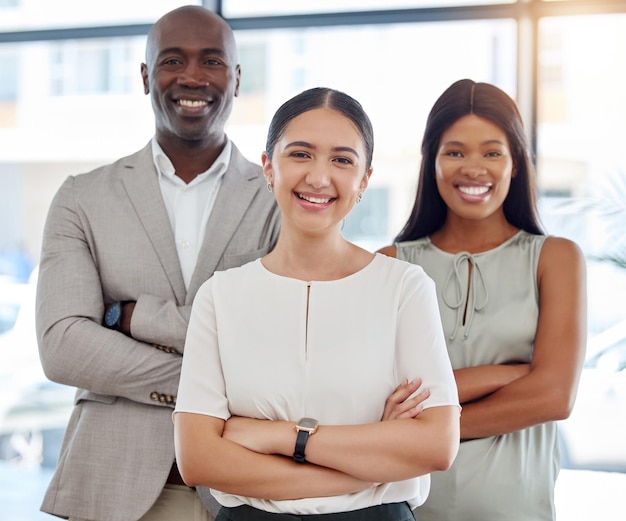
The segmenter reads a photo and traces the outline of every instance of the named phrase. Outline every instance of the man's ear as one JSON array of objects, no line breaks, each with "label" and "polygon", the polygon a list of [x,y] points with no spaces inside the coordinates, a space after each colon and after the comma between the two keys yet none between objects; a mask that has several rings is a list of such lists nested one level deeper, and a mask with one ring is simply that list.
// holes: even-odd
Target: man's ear
[{"label": "man's ear", "polygon": [[241,74],[241,70],[240,65],[237,65],[235,70],[236,74],[236,84],[234,94],[235,97],[238,97],[239,93],[240,85]]},{"label": "man's ear", "polygon": [[146,64],[142,63],[141,66],[141,73],[144,89],[144,94],[148,95],[150,91],[149,86],[148,69]]}]

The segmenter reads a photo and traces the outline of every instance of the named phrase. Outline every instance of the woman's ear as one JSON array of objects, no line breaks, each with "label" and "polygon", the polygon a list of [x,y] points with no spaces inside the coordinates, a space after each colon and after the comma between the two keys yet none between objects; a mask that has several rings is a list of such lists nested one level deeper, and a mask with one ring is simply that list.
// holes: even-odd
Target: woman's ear
[{"label": "woman's ear", "polygon": [[361,181],[360,187],[360,191],[363,192],[365,191],[369,183],[369,180],[373,172],[373,167],[370,167],[366,173],[363,177]]},{"label": "woman's ear", "polygon": [[273,173],[270,160],[266,152],[262,152],[261,161],[264,176],[268,184],[269,185],[273,185]]}]

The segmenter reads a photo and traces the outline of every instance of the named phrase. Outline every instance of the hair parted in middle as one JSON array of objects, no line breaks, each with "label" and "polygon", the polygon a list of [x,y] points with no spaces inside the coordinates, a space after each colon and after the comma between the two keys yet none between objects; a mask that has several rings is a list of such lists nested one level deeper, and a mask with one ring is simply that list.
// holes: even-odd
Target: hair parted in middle
[{"label": "hair parted in middle", "polygon": [[337,111],[349,119],[355,126],[363,138],[366,155],[366,172],[371,166],[373,156],[374,140],[373,129],[370,119],[359,102],[344,92],[324,87],[316,87],[304,91],[288,100],[278,108],[269,126],[265,150],[267,157],[271,160],[275,145],[281,137],[290,121],[305,112],[319,108],[326,108]]}]

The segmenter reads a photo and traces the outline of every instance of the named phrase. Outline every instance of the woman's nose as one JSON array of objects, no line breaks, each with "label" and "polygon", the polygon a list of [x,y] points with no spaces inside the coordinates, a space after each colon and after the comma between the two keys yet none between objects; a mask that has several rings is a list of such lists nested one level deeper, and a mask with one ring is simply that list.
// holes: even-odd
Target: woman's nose
[{"label": "woman's nose", "polygon": [[483,166],[478,163],[468,163],[464,165],[462,169],[462,173],[468,176],[473,179],[478,177],[487,173],[487,169]]},{"label": "woman's nose", "polygon": [[324,164],[312,164],[306,176],[305,181],[314,188],[319,189],[328,186],[330,183],[330,174],[328,166]]}]

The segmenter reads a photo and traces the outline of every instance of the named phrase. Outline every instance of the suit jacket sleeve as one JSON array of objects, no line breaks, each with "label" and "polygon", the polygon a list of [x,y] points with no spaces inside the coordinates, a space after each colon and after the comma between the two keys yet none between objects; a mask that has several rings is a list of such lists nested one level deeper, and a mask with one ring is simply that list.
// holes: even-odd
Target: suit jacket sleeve
[{"label": "suit jacket sleeve", "polygon": [[[176,395],[182,357],[164,352],[101,325],[105,305],[103,295],[112,291],[102,271],[107,258],[98,248],[105,248],[112,255],[106,241],[101,244],[94,239],[98,232],[94,211],[100,211],[95,200],[84,199],[82,191],[77,189],[77,178],[70,177],[60,188],[51,205],[46,223],[38,281],[36,322],[41,361],[47,377],[60,383],[85,389],[95,393],[110,395],[153,405],[173,405],[155,401],[154,391],[162,395]],[[124,270],[123,259],[115,258],[118,270]],[[89,189],[97,198],[98,187],[90,184]],[[124,250],[121,244],[116,250]],[[137,259],[128,258],[134,264]],[[106,215],[100,220],[106,222]]]}]

